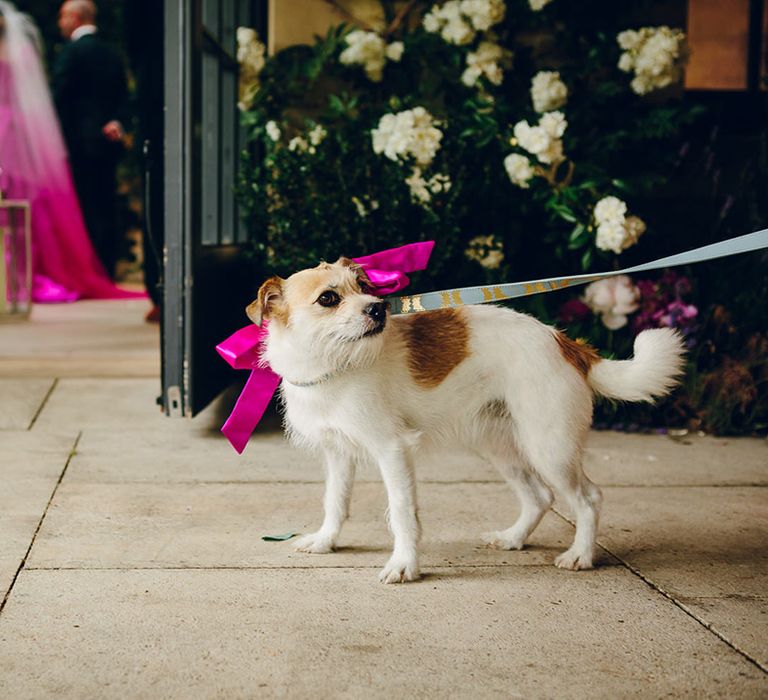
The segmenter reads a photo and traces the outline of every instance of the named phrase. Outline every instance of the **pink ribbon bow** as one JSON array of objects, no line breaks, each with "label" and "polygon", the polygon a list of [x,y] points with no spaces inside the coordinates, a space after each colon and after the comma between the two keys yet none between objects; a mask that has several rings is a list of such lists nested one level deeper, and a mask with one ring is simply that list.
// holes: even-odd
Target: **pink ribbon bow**
[{"label": "pink ribbon bow", "polygon": [[[265,322],[261,327],[253,324],[240,329],[216,347],[217,352],[233,369],[246,369],[252,371],[230,415],[221,430],[239,454],[243,452],[251,435],[261,419],[282,378],[260,358],[268,332]],[[363,267],[373,286],[372,294],[382,296],[394,293],[406,287],[411,281],[405,273],[426,269],[435,241],[413,243],[352,260]]]}]

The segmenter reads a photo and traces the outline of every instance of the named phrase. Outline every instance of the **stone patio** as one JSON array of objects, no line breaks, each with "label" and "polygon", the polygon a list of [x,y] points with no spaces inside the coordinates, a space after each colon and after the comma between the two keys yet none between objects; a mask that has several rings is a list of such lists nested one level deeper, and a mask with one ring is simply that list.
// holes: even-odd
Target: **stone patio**
[{"label": "stone patio", "polygon": [[768,697],[768,447],[765,440],[625,435],[595,431],[590,437],[586,468],[605,493],[598,568],[572,574],[551,565],[574,534],[569,514],[556,504],[522,552],[499,552],[480,545],[479,533],[511,524],[517,511],[513,495],[493,470],[464,454],[439,455],[419,467],[424,579],[411,585],[383,586],[375,577],[388,555],[384,488],[373,470],[360,473],[340,551],[330,555],[297,554],[289,542],[264,542],[262,535],[315,529],[321,518],[322,472],[317,464],[284,443],[274,414],[266,420],[243,455],[238,457],[217,431],[233,399],[230,391],[194,420],[164,418],[154,403],[159,390],[156,328],[142,323],[147,303],[130,301],[36,308],[31,322],[0,328],[0,698],[345,698],[406,696],[435,698]]}]

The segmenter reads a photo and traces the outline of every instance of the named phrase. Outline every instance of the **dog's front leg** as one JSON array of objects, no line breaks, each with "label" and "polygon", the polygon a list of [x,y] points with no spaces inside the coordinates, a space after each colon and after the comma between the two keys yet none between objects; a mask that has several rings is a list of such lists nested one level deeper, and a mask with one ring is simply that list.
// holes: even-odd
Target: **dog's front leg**
[{"label": "dog's front leg", "polygon": [[325,452],[326,484],[324,502],[324,519],[320,529],[316,532],[300,538],[295,544],[296,550],[312,553],[329,553],[334,549],[343,524],[348,516],[349,505],[355,469],[355,463],[350,455],[327,449]]},{"label": "dog's front leg", "polygon": [[384,450],[378,459],[380,470],[388,493],[389,509],[389,523],[394,539],[394,549],[390,559],[380,574],[379,579],[385,583],[392,583],[417,580],[420,576],[418,561],[418,544],[420,529],[417,513],[415,479],[410,459],[405,449],[398,444]]}]

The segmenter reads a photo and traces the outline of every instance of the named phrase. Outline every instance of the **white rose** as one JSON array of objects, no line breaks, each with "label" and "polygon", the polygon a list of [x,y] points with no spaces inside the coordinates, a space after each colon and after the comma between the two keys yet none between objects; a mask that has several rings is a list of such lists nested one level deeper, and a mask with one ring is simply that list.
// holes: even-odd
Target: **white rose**
[{"label": "white rose", "polygon": [[639,290],[627,275],[621,275],[591,283],[585,290],[584,301],[592,310],[596,314],[600,316],[604,325],[611,330],[616,330],[626,325],[628,320],[627,316],[638,309],[640,294]]},{"label": "white rose", "polygon": [[666,87],[682,78],[683,67],[688,54],[684,33],[666,26],[644,27],[638,30],[628,30],[620,33],[617,37],[617,42],[624,51],[619,60],[618,67],[625,72],[634,71],[635,75],[630,84],[634,92],[642,96],[654,90]]},{"label": "white rose", "polygon": [[431,199],[431,193],[427,186],[427,183],[423,177],[421,168],[415,167],[409,177],[405,181],[410,190],[413,201],[422,204],[428,203]]},{"label": "white rose", "polygon": [[621,253],[626,234],[626,230],[622,222],[612,221],[608,221],[601,224],[597,227],[595,243],[596,247],[602,250],[611,251],[617,254]]},{"label": "white rose", "polygon": [[529,0],[529,4],[530,8],[534,11],[540,11],[553,0]]},{"label": "white rose", "polygon": [[470,25],[459,17],[458,19],[449,21],[442,27],[441,36],[446,42],[458,45],[465,45],[471,43],[475,37],[476,33]]},{"label": "white rose", "polygon": [[314,146],[318,145],[324,140],[327,135],[327,131],[320,125],[318,124],[310,131],[308,135],[310,143]]},{"label": "white rose", "polygon": [[504,166],[512,183],[520,187],[525,189],[529,188],[529,181],[535,175],[534,170],[530,162],[526,157],[515,153],[511,153],[504,160]]},{"label": "white rose", "polygon": [[464,255],[469,259],[475,261],[487,269],[497,269],[504,260],[503,243],[492,235],[486,236],[477,236],[469,241]]},{"label": "white rose", "polygon": [[265,130],[268,136],[272,141],[276,142],[280,140],[281,136],[281,131],[276,122],[270,119],[265,126]]},{"label": "white rose", "polygon": [[288,149],[291,151],[307,152],[309,149],[309,144],[304,138],[300,136],[296,136],[291,139],[288,144]]},{"label": "white rose", "polygon": [[594,208],[594,218],[598,223],[611,222],[616,222],[623,223],[627,211],[627,207],[626,203],[614,196],[607,196],[598,201]]},{"label": "white rose", "polygon": [[562,138],[567,127],[567,121],[563,113],[559,111],[544,113],[538,123],[551,138]]},{"label": "white rose", "polygon": [[435,14],[434,9],[424,15],[423,22],[423,26],[425,30],[430,33],[438,33],[442,27],[442,23],[439,16]]},{"label": "white rose", "polygon": [[535,111],[542,113],[551,111],[560,107],[566,103],[568,95],[568,88],[561,79],[558,71],[541,71],[534,76],[530,90]]},{"label": "white rose", "polygon": [[637,48],[641,42],[640,33],[633,30],[625,30],[617,35],[617,41],[621,49],[632,50]]},{"label": "white rose", "polygon": [[505,5],[503,0],[462,0],[460,7],[461,13],[469,18],[474,28],[479,31],[486,31],[503,20],[505,13]]},{"label": "white rose", "polygon": [[399,41],[398,42],[394,42],[388,45],[385,52],[388,59],[397,62],[401,60],[404,50],[404,46],[403,42]]}]

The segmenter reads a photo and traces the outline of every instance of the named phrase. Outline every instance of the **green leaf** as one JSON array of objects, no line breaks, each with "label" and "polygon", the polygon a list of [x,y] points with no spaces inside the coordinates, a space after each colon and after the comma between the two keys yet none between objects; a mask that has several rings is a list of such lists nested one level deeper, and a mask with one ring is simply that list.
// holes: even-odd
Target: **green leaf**
[{"label": "green leaf", "polygon": [[583,270],[586,271],[588,270],[592,263],[593,255],[593,248],[589,247],[584,253],[581,258],[581,265]]},{"label": "green leaf", "polygon": [[294,537],[298,533],[292,532],[287,533],[274,535],[265,535],[260,538],[264,541],[285,541]]},{"label": "green leaf", "polygon": [[569,236],[568,247],[571,250],[575,250],[582,247],[589,242],[591,236],[583,224],[579,223],[574,228]]}]

